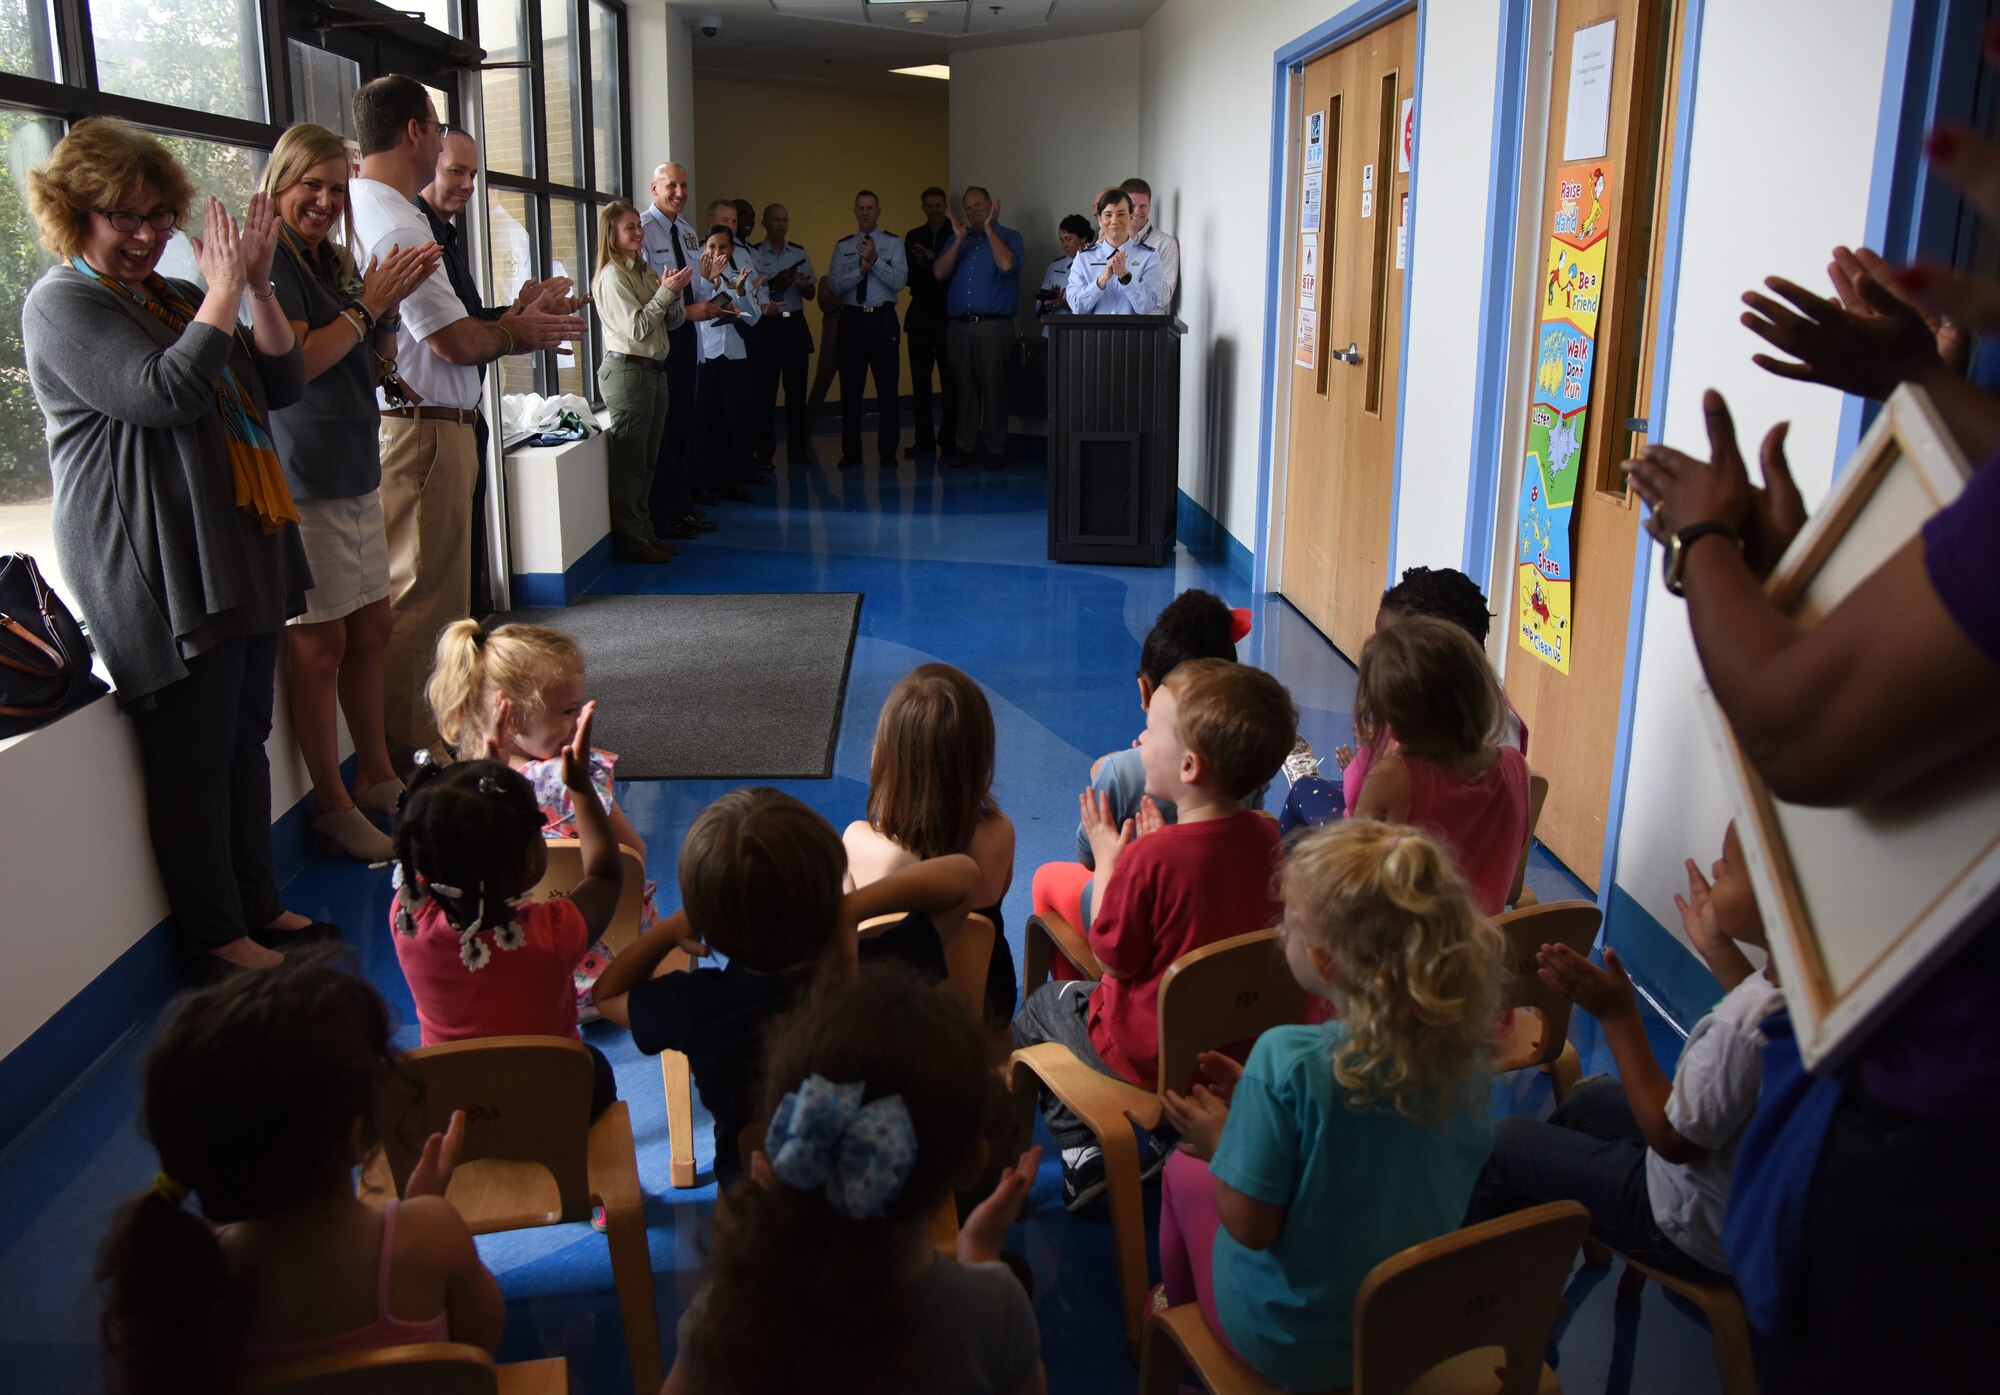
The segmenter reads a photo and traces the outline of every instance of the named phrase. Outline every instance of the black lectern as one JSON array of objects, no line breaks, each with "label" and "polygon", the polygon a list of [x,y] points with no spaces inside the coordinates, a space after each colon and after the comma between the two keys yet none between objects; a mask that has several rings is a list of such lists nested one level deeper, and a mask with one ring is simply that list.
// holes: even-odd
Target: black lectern
[{"label": "black lectern", "polygon": [[1064,562],[1161,565],[1172,556],[1176,533],[1181,322],[1172,316],[1072,315],[1049,318],[1049,559]]}]

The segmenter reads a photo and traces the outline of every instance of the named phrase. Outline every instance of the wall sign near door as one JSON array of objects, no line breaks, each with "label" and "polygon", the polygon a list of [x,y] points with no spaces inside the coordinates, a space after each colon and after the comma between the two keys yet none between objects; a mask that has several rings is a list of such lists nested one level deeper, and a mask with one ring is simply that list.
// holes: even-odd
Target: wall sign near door
[{"label": "wall sign near door", "polygon": [[1565,162],[1599,158],[1607,153],[1616,19],[1608,19],[1592,27],[1576,31],[1573,36],[1563,156]]},{"label": "wall sign near door", "polygon": [[1571,562],[1573,504],[1580,476],[1595,358],[1595,339],[1610,229],[1604,203],[1610,171],[1607,164],[1565,166],[1557,172],[1556,206],[1550,243],[1518,518],[1519,643],[1524,650],[1566,674],[1570,671],[1570,628],[1574,580]]}]

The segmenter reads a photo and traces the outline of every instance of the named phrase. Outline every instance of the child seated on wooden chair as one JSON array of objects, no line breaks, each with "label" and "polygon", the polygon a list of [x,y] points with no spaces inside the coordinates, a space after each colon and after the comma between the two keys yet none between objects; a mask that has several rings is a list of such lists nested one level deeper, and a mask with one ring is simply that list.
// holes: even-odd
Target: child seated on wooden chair
[{"label": "child seated on wooden chair", "polygon": [[1163,1101],[1182,1142],[1163,1175],[1159,1248],[1168,1303],[1198,1302],[1210,1326],[1244,1360],[1287,1391],[1323,1390],[1351,1384],[1355,1295],[1368,1271],[1388,1256],[1454,1229],[1490,1141],[1488,1061],[1504,956],[1500,936],[1473,906],[1463,878],[1437,843],[1411,828],[1350,819],[1305,833],[1292,842],[1281,873],[1286,960],[1299,984],[1332,1007],[1332,1021],[1265,1031],[1242,1066],[1217,1051],[1202,1054],[1203,1083]]},{"label": "child seated on wooden chair", "polygon": [[[563,775],[563,751],[572,742],[588,693],[582,648],[571,636],[547,626],[514,623],[486,630],[478,621],[455,621],[440,634],[426,694],[443,741],[460,760],[483,756],[503,761],[527,779],[544,818],[544,838],[580,838],[574,796]],[[605,814],[615,841],[646,861],[647,846],[615,797],[615,753],[592,747],[588,752],[591,790]],[[607,948],[595,939],[573,973],[580,1022],[597,1021],[591,986],[611,957]],[[642,898],[641,925],[655,920],[654,884],[648,880]]]},{"label": "child seated on wooden chair", "polygon": [[[1170,672],[1185,661],[1207,658],[1236,662],[1236,642],[1249,633],[1249,611],[1228,609],[1218,597],[1202,589],[1181,592],[1161,611],[1144,639],[1136,679],[1142,716]],[[1034,874],[1031,890],[1033,913],[1055,912],[1080,931],[1088,929],[1095,910],[1093,876],[1096,865],[1088,826],[1080,821],[1076,833],[1077,861],[1045,863]],[[1139,817],[1148,792],[1137,743],[1101,756],[1091,767],[1091,792],[1105,796],[1114,826]],[[1172,800],[1152,796],[1160,823],[1172,824],[1179,817]],[[1065,960],[1056,955],[1049,966],[1053,978],[1068,979],[1078,976]],[[1261,808],[1264,791],[1260,786],[1249,798],[1250,807]]]},{"label": "child seated on wooden chair", "polygon": [[[585,704],[562,755],[563,777],[574,799],[585,875],[566,897],[524,902],[545,871],[544,815],[527,780],[496,758],[417,768],[396,820],[391,937],[413,997],[425,1045],[489,1036],[542,1035],[581,1040],[573,971],[610,922],[620,898],[623,873],[620,851],[591,783],[589,735],[595,704]],[[617,1099],[613,1070],[601,1051],[585,1042],[595,1067],[591,1118],[600,1116]],[[503,702],[488,734],[488,748],[496,751],[507,713]]]},{"label": "child seated on wooden chair", "polygon": [[829,975],[770,1035],[768,1081],[760,1092],[752,1181],[730,1194],[730,1224],[718,1230],[707,1273],[679,1324],[678,1356],[661,1395],[724,1389],[748,1395],[811,1391],[818,1395],[1038,1395],[1047,1389],[1033,1304],[1000,1253],[1000,1242],[1025,1206],[1041,1149],[1023,1153],[958,1231],[955,1263],[932,1251],[926,1223],[955,1189],[986,1170],[992,1132],[1005,1116],[1001,1086],[988,1060],[984,1031],[958,1005],[899,966],[879,965]]},{"label": "child seated on wooden chair", "polygon": [[185,1000],[151,1046],[146,1064],[142,1125],[160,1160],[154,1183],[122,1208],[101,1249],[96,1276],[106,1295],[102,1326],[112,1389],[123,1395],[234,1390],[240,1371],[327,1355],[414,1343],[457,1341],[493,1351],[503,1333],[504,1299],[457,1210],[443,1197],[465,1129],[462,1111],[428,1141],[401,1199],[378,1204],[357,1197],[352,1174],[374,1152],[384,1097],[412,1089],[396,1062],[389,1009],[375,989],[324,951],[313,951],[270,971],[236,975]]},{"label": "child seated on wooden chair", "polygon": [[[1262,671],[1218,658],[1179,664],[1152,695],[1140,748],[1148,797],[1177,804],[1179,822],[1155,827],[1135,843],[1136,819],[1114,822],[1106,795],[1085,790],[1079,804],[1095,850],[1096,915],[1089,929],[1089,945],[1107,973],[1101,984],[1081,980],[1044,984],[1029,995],[1012,1025],[1016,1047],[1060,1041],[1092,1068],[1148,1088],[1155,1085],[1158,1060],[1157,997],[1161,979],[1178,957],[1204,944],[1275,925],[1283,909],[1271,891],[1280,842],[1275,821],[1244,806],[1244,798],[1273,776],[1295,741],[1297,712],[1284,685]],[[1043,1113],[1062,1156],[1065,1206],[1075,1212],[1102,1194],[1107,1184],[1101,1152],[1084,1124],[1050,1092],[1043,1100]],[[1155,1174],[1172,1148],[1170,1136],[1153,1138],[1144,1171]]]},{"label": "child seated on wooden chair", "polygon": [[[945,976],[941,937],[961,925],[981,892],[982,874],[974,860],[960,853],[929,859],[843,895],[846,855],[840,839],[826,819],[794,797],[770,788],[744,788],[725,793],[696,818],[683,845],[678,869],[684,908],[658,921],[608,965],[597,985],[598,1007],[607,1020],[629,1027],[641,1052],[685,1052],[700,1098],[714,1121],[716,1183],[726,1191],[742,1177],[737,1138],[752,1119],[761,1072],[764,1031],[828,965],[847,965],[859,958],[904,957],[928,948],[923,968],[933,981]],[[891,942],[857,941],[856,928],[864,919],[899,911],[929,920]],[[724,967],[655,974],[677,946],[705,953],[704,945],[727,958]]]},{"label": "child seated on wooden chair", "polygon": [[1538,974],[1599,1019],[1619,1074],[1581,1082],[1546,1121],[1507,1117],[1496,1124],[1494,1143],[1466,1217],[1467,1224],[1548,1201],[1578,1199],[1591,1211],[1593,1235],[1629,1257],[1681,1278],[1712,1279],[1729,1271],[1720,1238],[1735,1153],[1757,1104],[1762,1082],[1762,1020],[1781,1004],[1773,965],[1757,972],[1736,942],[1763,946],[1763,928],[1732,823],[1709,882],[1688,859],[1688,895],[1676,897],[1686,934],[1726,992],[1720,1002],[1693,1027],[1671,1080],[1655,1058],[1642,1023],[1633,986],[1615,950],[1606,946],[1602,970],[1561,944],[1542,947]]}]

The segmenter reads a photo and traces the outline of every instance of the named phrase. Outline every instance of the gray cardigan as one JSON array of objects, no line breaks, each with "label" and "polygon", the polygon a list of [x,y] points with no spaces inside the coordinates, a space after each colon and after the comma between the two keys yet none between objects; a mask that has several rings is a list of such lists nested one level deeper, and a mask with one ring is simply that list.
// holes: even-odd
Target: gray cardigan
[{"label": "gray cardigan", "polygon": [[[272,632],[302,610],[311,577],[295,524],[269,534],[235,502],[233,473],[214,388],[229,363],[268,424],[273,408],[297,401],[304,389],[302,352],[273,357],[257,352],[247,327],[233,335],[193,322],[180,337],[144,307],[62,264],[31,288],[21,318],[29,378],[45,415],[53,485],[53,533],[62,573],[125,707],[149,706],[151,694],[187,675],[186,661],[228,638]],[[198,285],[174,281],[175,289],[196,306],[204,296]]]}]

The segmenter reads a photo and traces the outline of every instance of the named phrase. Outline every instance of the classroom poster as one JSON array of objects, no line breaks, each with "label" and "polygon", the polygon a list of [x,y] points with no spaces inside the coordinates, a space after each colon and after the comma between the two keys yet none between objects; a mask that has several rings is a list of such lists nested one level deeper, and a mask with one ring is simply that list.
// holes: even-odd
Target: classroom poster
[{"label": "classroom poster", "polygon": [[1610,167],[1602,161],[1560,168],[1558,172],[1554,223],[1542,283],[1541,314],[1518,515],[1517,554],[1520,647],[1564,673],[1570,672],[1573,587],[1572,548],[1573,503],[1584,466],[1583,451],[1595,362],[1595,341],[1609,231],[1605,203]]},{"label": "classroom poster", "polygon": [[1316,298],[1319,267],[1319,249],[1317,235],[1308,234],[1303,237],[1300,256],[1299,285],[1295,339],[1295,365],[1307,369],[1315,369],[1317,360],[1317,335]]}]

